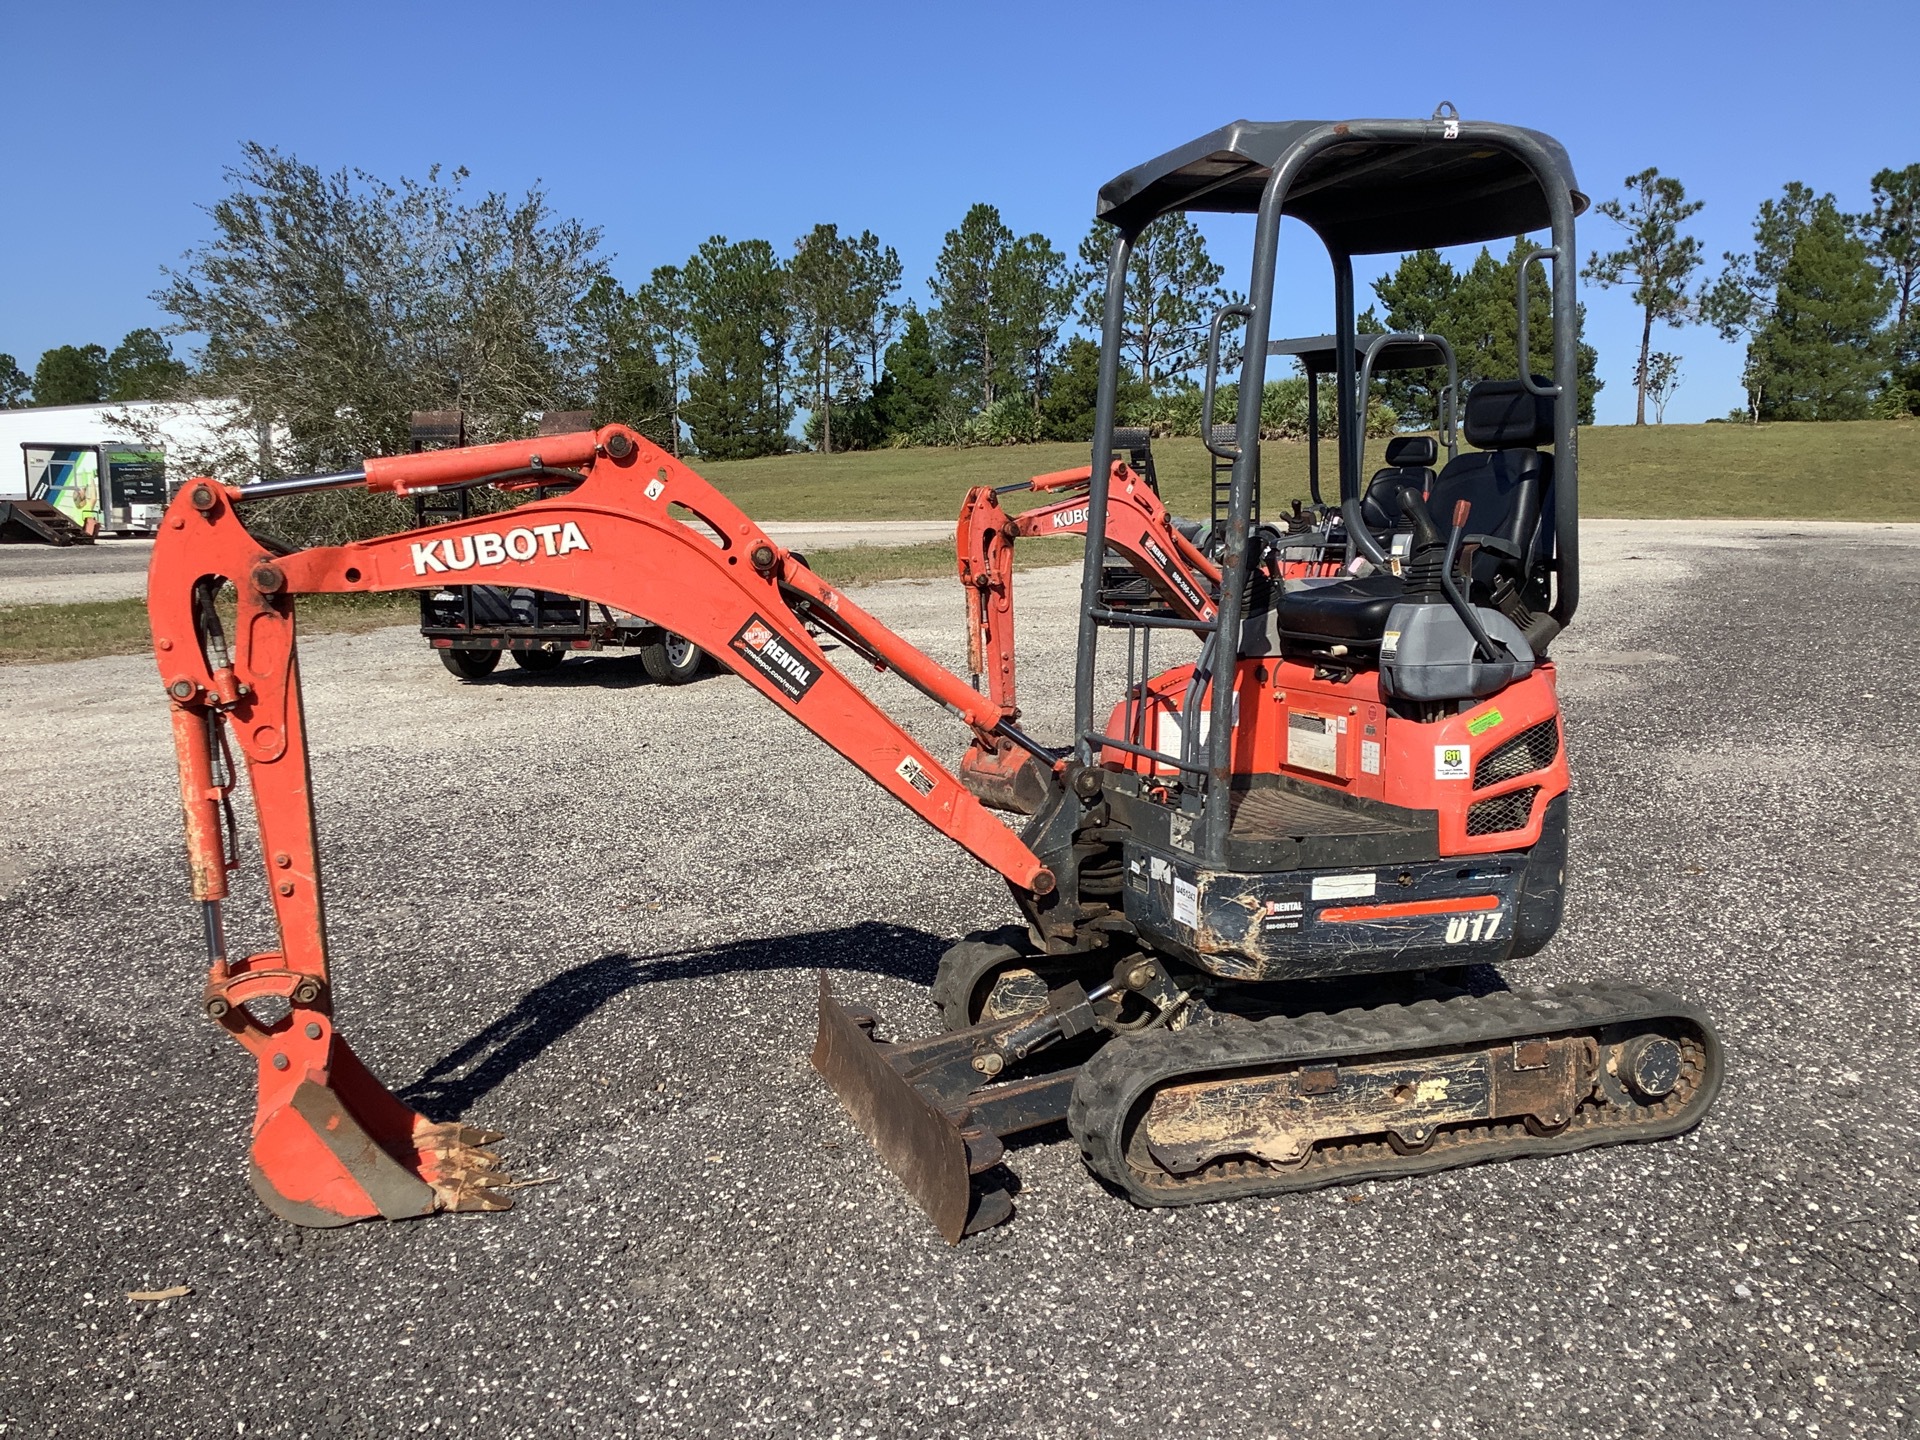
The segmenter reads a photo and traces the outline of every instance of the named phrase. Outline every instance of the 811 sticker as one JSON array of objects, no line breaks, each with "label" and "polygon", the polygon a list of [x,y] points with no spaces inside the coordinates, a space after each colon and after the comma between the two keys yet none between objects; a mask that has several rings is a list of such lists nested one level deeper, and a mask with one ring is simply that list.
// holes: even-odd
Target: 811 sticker
[{"label": "811 sticker", "polygon": [[1436,780],[1453,780],[1469,778],[1471,767],[1471,754],[1469,746],[1456,744],[1452,745],[1439,745],[1435,747],[1434,775]]}]

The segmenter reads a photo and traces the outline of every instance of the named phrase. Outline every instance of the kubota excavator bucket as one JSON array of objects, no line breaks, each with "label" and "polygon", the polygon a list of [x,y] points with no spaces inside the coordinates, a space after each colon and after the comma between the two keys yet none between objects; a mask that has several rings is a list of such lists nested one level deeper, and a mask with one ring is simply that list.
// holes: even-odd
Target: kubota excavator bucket
[{"label": "kubota excavator bucket", "polygon": [[1020,815],[1033,815],[1043,806],[1054,787],[1053,774],[1032,754],[1001,735],[987,740],[976,738],[962,756],[958,775],[966,786],[985,806]]},{"label": "kubota excavator bucket", "polygon": [[1077,1069],[1068,1068],[994,1084],[972,1063],[1013,1023],[1004,1018],[916,1042],[892,1044],[875,1041],[872,1013],[836,1002],[824,972],[820,978],[819,1025],[812,1061],[879,1155],[950,1243],[1002,1223],[1012,1215],[1011,1193],[992,1175],[1004,1155],[1003,1137],[1063,1120]]},{"label": "kubota excavator bucket", "polygon": [[511,1207],[497,1156],[484,1148],[503,1137],[454,1122],[432,1122],[402,1103],[363,1064],[322,1014],[297,1006],[274,1025],[262,1025],[240,1004],[214,1015],[259,1061],[259,1095],[250,1158],[250,1180],[255,1191],[276,1217],[307,1227],[333,1227],[373,1218],[408,1219],[445,1211],[497,1211]]}]

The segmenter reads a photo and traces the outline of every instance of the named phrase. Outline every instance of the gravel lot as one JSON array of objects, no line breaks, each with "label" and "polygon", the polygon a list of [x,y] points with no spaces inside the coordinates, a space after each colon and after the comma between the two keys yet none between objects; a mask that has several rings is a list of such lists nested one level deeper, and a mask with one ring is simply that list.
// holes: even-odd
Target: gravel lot
[{"label": "gravel lot", "polygon": [[[1023,1186],[1015,1223],[950,1250],[921,1219],[808,1068],[815,968],[913,1034],[933,1028],[923,988],[949,939],[1012,914],[998,883],[730,677],[664,690],[622,658],[463,688],[405,631],[318,638],[304,647],[343,1030],[374,1069],[425,1109],[501,1128],[516,1173],[552,1177],[509,1213],[305,1233],[271,1221],[244,1183],[253,1081],[243,1054],[198,1016],[199,940],[184,876],[162,695],[144,657],[0,670],[7,817],[0,835],[0,1159],[14,1179],[0,1222],[0,1431],[10,1435],[399,1435],[1220,1436],[1913,1435],[1920,1377],[1916,830],[1920,693],[1907,641],[1920,617],[1920,527],[1594,525],[1581,621],[1558,648],[1572,723],[1577,810],[1570,913],[1559,941],[1506,976],[1517,985],[1616,976],[1668,984],[1707,1004],[1727,1040],[1732,1075],[1704,1127],[1682,1140],[1269,1201],[1146,1213],[1102,1192],[1063,1139],[1013,1151]],[[1045,570],[1020,577],[1029,693],[1066,673],[1072,576]],[[958,598],[947,583],[892,583],[860,598],[950,665],[961,660]],[[890,681],[875,680],[918,733],[957,749],[943,715]],[[233,906],[235,948],[269,944],[257,903]],[[180,1284],[189,1299],[134,1305],[125,1292]],[[1057,704],[1029,709],[1041,734],[1064,727]]]}]

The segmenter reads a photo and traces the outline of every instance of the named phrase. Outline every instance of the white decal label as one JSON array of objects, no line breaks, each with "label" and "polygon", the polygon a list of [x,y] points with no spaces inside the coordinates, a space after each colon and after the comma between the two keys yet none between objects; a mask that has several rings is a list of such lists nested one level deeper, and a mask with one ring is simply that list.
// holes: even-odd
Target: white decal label
[{"label": "white decal label", "polygon": [[1195,884],[1176,877],[1173,884],[1173,917],[1175,922],[1197,929],[1197,888]]},{"label": "white decal label", "polygon": [[1294,711],[1289,713],[1287,723],[1287,765],[1330,775],[1338,772],[1338,731],[1333,718],[1311,713]]},{"label": "white decal label", "polygon": [[1503,918],[1502,910],[1470,916],[1456,916],[1449,919],[1446,934],[1446,944],[1458,944],[1469,941],[1476,942],[1493,939]]},{"label": "white decal label", "polygon": [[1457,780],[1469,778],[1471,770],[1471,750],[1467,745],[1440,745],[1435,747],[1434,775],[1437,780]]},{"label": "white decal label", "polygon": [[1149,870],[1150,878],[1154,881],[1164,883],[1170,883],[1173,877],[1172,867],[1164,860],[1157,857],[1149,857]]},{"label": "white decal label", "polygon": [[646,485],[644,493],[646,499],[650,501],[657,500],[666,487],[664,481],[656,477]]},{"label": "white decal label", "polygon": [[928,773],[912,756],[903,759],[896,769],[896,773],[922,796],[929,795],[936,785],[935,777]]},{"label": "white decal label", "polygon": [[1376,893],[1376,876],[1372,873],[1317,876],[1312,880],[1311,898],[1315,900],[1328,900],[1373,897]]},{"label": "white decal label", "polygon": [[1088,507],[1080,506],[1075,508],[1059,512],[1052,517],[1051,526],[1055,529],[1066,529],[1078,525],[1084,525],[1088,518]]},{"label": "white decal label", "polygon": [[1392,658],[1395,654],[1402,632],[1389,630],[1383,633],[1380,651],[1382,659]]},{"label": "white decal label", "polygon": [[1378,775],[1381,769],[1381,746],[1379,741],[1362,739],[1360,749],[1360,765],[1363,773]]},{"label": "white decal label", "polygon": [[440,539],[411,543],[411,561],[415,575],[467,570],[477,565],[495,565],[507,561],[526,562],[542,554],[551,557],[592,549],[576,522],[513,528],[504,532],[481,532],[452,539]]}]

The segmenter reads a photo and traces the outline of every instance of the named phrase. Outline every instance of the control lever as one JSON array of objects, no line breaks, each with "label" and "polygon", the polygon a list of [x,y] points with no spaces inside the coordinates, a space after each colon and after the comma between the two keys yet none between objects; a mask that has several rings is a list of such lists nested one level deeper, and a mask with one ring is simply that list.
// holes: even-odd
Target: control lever
[{"label": "control lever", "polygon": [[1488,634],[1475,611],[1459,588],[1455,575],[1455,568],[1470,510],[1470,502],[1462,497],[1455,505],[1440,580],[1444,594],[1474,639],[1476,650],[1485,662],[1494,663],[1513,658],[1510,654],[1503,654],[1504,647],[1498,647]]}]

